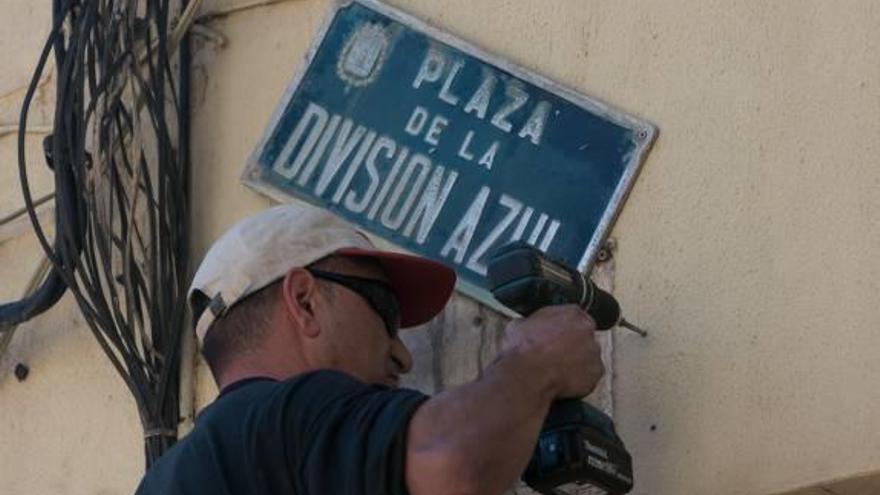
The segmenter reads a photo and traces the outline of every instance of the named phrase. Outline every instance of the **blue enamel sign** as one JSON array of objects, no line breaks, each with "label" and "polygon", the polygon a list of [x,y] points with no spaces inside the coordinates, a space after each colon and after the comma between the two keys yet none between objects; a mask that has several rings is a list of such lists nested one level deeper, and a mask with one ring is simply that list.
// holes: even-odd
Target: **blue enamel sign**
[{"label": "blue enamel sign", "polygon": [[514,240],[526,240],[555,258],[588,270],[628,192],[656,132],[653,126],[491,55],[375,0],[354,0],[337,4],[317,37],[304,67],[289,87],[243,174],[244,182],[280,200],[296,197],[330,210],[366,230],[412,252],[444,262],[457,270],[464,290],[486,301],[491,299],[484,290],[485,258],[494,248]]}]

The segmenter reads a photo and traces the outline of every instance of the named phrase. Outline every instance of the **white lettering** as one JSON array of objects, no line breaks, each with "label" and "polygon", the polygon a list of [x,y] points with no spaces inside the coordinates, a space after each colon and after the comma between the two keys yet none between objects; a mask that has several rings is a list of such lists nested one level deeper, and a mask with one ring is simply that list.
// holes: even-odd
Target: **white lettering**
[{"label": "white lettering", "polygon": [[484,154],[481,158],[478,163],[484,166],[487,170],[491,170],[494,160],[496,154],[499,147],[499,142],[496,140]]},{"label": "white lettering", "polygon": [[474,136],[474,132],[469,130],[458,152],[458,156],[466,160],[471,161],[474,159],[474,155],[468,149],[472,140]]},{"label": "white lettering", "polygon": [[396,159],[392,167],[390,172],[386,178],[379,193],[374,201],[370,210],[368,213],[368,217],[371,221],[375,218],[380,206],[383,202],[398,175],[401,168],[409,154],[409,149],[404,146]]},{"label": "white lettering", "polygon": [[477,248],[470,257],[466,266],[475,272],[485,276],[487,272],[487,266],[483,263],[481,259],[501,235],[512,223],[523,207],[523,203],[505,194],[502,194],[498,203],[507,208],[508,212],[494,228],[490,232],[481,244]]},{"label": "white lettering", "polygon": [[430,126],[425,136],[425,142],[436,147],[439,143],[439,136],[449,123],[448,119],[439,115],[434,117]]},{"label": "white lettering", "polygon": [[376,133],[371,129],[362,143],[354,159],[347,170],[336,190],[331,200],[338,205],[344,193],[348,188],[353,178],[371,147],[376,137]]},{"label": "white lettering", "polygon": [[588,456],[587,460],[589,465],[595,468],[603,471],[612,475],[616,475],[616,466],[612,462],[598,459],[593,457]]},{"label": "white lettering", "polygon": [[420,106],[416,106],[412,114],[405,127],[405,132],[413,136],[418,136],[421,132],[428,118],[429,114],[425,108]]},{"label": "white lettering", "polygon": [[607,450],[599,446],[595,445],[591,441],[584,439],[583,444],[589,452],[607,459],[609,455]]},{"label": "white lettering", "polygon": [[[412,207],[416,197],[427,179],[431,169],[431,163],[430,159],[423,155],[418,153],[413,155],[402,178],[398,183],[392,195],[384,209],[381,217],[381,221],[384,226],[392,230],[396,230],[400,228]],[[410,191],[404,203],[399,209],[396,216],[392,215],[393,210],[397,204],[401,195],[405,189],[414,170],[421,166],[418,176],[410,187]]]},{"label": "white lettering", "polygon": [[533,207],[527,207],[525,211],[519,221],[515,230],[511,238],[511,242],[515,242],[521,240],[524,233],[527,225],[534,211]]},{"label": "white lettering", "polygon": [[[504,82],[504,98],[500,105],[495,107],[490,121],[493,126],[507,133],[516,133],[517,137],[528,140],[536,146],[540,145],[548,123],[552,106],[549,101],[541,100],[532,108],[528,118],[512,118],[514,114],[525,108],[531,99],[526,83],[518,79],[499,75],[486,67],[482,67],[482,80],[470,96],[457,94],[461,89],[460,78],[467,69],[467,61],[456,58],[438,46],[432,46],[426,51],[421,65],[413,81],[413,87],[417,89],[428,83],[438,83],[442,79],[437,95],[439,100],[449,105],[456,106],[463,105],[463,113],[472,115],[481,120],[487,119],[500,81]],[[406,131],[413,135],[421,133],[427,117],[427,111],[411,117]],[[431,145],[436,146],[436,133],[425,137]],[[523,122],[516,130],[512,121]],[[417,116],[421,120],[414,120]]]},{"label": "white lettering", "polygon": [[529,94],[523,89],[519,83],[511,83],[506,86],[505,93],[508,99],[504,105],[496,112],[491,121],[494,126],[508,133],[512,130],[512,125],[507,119],[510,115],[520,109],[529,100]]},{"label": "white lettering", "polygon": [[432,47],[427,52],[418,73],[412,84],[413,88],[418,89],[424,81],[435,82],[439,80],[443,72],[444,67],[446,63],[446,57],[441,51]]},{"label": "white lettering", "polygon": [[340,115],[333,115],[330,120],[317,146],[315,151],[310,158],[305,168],[300,175],[297,182],[300,186],[304,186],[311,176],[324,153],[329,143],[335,134],[337,128],[341,119]]},{"label": "white lettering", "polygon": [[[318,139],[323,132],[329,117],[328,113],[323,107],[310,102],[303,115],[300,119],[292,134],[277,157],[273,165],[273,169],[286,179],[292,179],[299,171],[302,164],[311,152]],[[305,143],[297,156],[293,166],[287,167],[290,157],[309,125],[313,125]]]},{"label": "white lettering", "polygon": [[557,220],[553,220],[547,230],[541,242],[539,247],[542,251],[547,252],[560,226],[560,222]]},{"label": "white lettering", "polygon": [[479,87],[465,106],[464,113],[476,113],[477,117],[481,119],[485,119],[488,108],[497,80],[492,73],[484,69],[483,79]]},{"label": "white lettering", "polygon": [[353,191],[349,191],[344,202],[345,207],[354,213],[360,213],[364,211],[372,198],[378,185],[379,179],[375,161],[379,153],[384,151],[386,157],[391,158],[396,148],[395,142],[386,136],[383,135],[377,139],[366,160],[367,172],[370,178],[370,183],[359,202],[356,198],[356,193]]},{"label": "white lettering", "polygon": [[491,189],[487,186],[483,186],[449,238],[441,250],[441,256],[446,257],[453,251],[455,251],[454,259],[457,264],[461,263],[470,244]]},{"label": "white lettering", "polygon": [[451,105],[457,105],[459,101],[459,97],[455,95],[451,92],[451,86],[460,71],[465,64],[461,61],[455,61],[451,69],[444,82],[439,94],[439,98],[443,101]]},{"label": "white lettering", "polygon": [[534,109],[528,120],[518,134],[520,138],[530,137],[531,142],[536,145],[539,145],[541,140],[551,107],[550,103],[542,100]]},{"label": "white lettering", "polygon": [[458,173],[452,169],[443,183],[443,178],[445,167],[438,165],[435,170],[404,230],[404,235],[410,238],[417,222],[421,218],[416,240],[419,245],[424,243],[446,201],[451,190],[457,179]]},{"label": "white lettering", "polygon": [[347,118],[343,122],[338,133],[334,146],[331,151],[324,169],[322,171],[315,188],[315,194],[321,196],[325,191],[333,177],[335,176],[342,165],[349,157],[366,132],[366,128],[362,126],[358,126],[352,135],[351,130],[353,124],[352,120]]},{"label": "white lettering", "polygon": [[535,245],[549,217],[546,213],[541,213],[536,224],[533,228],[532,232],[527,242],[531,245]]}]

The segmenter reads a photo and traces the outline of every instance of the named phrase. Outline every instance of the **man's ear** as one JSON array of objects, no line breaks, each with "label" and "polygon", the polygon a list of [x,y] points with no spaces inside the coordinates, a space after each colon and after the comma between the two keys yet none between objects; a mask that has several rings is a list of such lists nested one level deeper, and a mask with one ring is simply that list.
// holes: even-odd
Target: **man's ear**
[{"label": "man's ear", "polygon": [[297,326],[304,336],[312,338],[317,337],[320,333],[320,325],[316,317],[315,306],[318,291],[314,277],[304,268],[297,267],[288,271],[282,281],[282,302],[287,318]]}]

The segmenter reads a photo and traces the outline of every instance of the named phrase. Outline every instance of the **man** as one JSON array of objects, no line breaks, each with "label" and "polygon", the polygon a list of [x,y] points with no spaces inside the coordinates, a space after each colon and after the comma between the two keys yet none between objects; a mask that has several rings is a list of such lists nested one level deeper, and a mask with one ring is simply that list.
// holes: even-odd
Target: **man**
[{"label": "man", "polygon": [[443,309],[454,287],[454,272],[431,260],[376,250],[365,237],[324,211],[302,206],[280,206],[243,220],[220,238],[207,253],[192,283],[190,298],[202,351],[220,390],[220,396],[198,416],[193,431],[165,454],[143,478],[138,494],[323,494],[499,494],[512,486],[525,469],[552,399],[588,395],[603,373],[592,318],[575,306],[552,306],[508,325],[502,351],[479,380],[429,397],[415,391],[397,388],[399,377],[410,369],[413,361],[396,330],[425,323]]}]

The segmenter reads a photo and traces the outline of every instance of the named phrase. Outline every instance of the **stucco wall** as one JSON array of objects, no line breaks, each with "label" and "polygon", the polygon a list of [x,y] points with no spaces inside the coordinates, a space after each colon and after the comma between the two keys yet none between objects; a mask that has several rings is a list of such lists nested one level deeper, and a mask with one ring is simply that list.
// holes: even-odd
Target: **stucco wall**
[{"label": "stucco wall", "polygon": [[[493,52],[656,123],[661,134],[616,226],[616,291],[629,317],[653,330],[648,340],[621,332],[616,337],[613,377],[616,421],[635,459],[637,494],[765,494],[880,469],[880,286],[880,193],[880,26],[880,5],[872,1],[668,1],[396,0],[392,3]],[[5,493],[130,493],[140,474],[142,458],[136,414],[121,385],[67,299],[61,307],[25,326],[0,361],[0,489]],[[194,73],[194,251],[197,256],[233,221],[269,203],[237,182],[240,170],[327,9],[325,0],[292,0],[219,17],[205,24],[227,38],[224,46],[198,39]],[[48,24],[47,6],[27,0],[0,2],[0,125],[12,123],[16,88],[25,82]],[[0,297],[18,295],[38,258],[34,240],[24,232],[0,238]],[[20,204],[13,170],[14,138],[0,136],[0,217]],[[209,402],[215,391],[203,367],[198,368],[198,404]],[[470,361],[447,360],[457,381],[477,372]],[[31,376],[19,384],[10,371],[21,360],[31,365]],[[226,0],[205,5],[207,10],[251,3]],[[464,300],[462,312],[480,312]],[[473,338],[463,328],[455,339]]]}]

